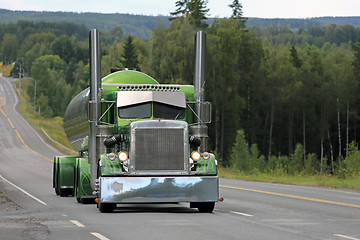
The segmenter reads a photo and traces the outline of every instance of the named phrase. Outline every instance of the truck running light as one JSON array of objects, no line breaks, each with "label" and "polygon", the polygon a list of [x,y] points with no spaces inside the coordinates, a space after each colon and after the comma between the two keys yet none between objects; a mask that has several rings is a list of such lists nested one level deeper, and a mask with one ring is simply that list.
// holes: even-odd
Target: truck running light
[{"label": "truck running light", "polygon": [[116,156],[114,153],[110,153],[109,155],[108,153],[108,157],[111,161],[115,160]]},{"label": "truck running light", "polygon": [[197,151],[193,151],[191,154],[191,158],[195,161],[197,161],[201,158],[201,154]]},{"label": "truck running light", "polygon": [[121,162],[122,160],[122,162],[127,160],[128,159],[128,155],[125,151],[121,151],[120,153],[119,151],[118,157]]},{"label": "truck running light", "polygon": [[208,160],[210,158],[210,154],[208,152],[204,152],[203,155],[202,155],[205,160]]}]

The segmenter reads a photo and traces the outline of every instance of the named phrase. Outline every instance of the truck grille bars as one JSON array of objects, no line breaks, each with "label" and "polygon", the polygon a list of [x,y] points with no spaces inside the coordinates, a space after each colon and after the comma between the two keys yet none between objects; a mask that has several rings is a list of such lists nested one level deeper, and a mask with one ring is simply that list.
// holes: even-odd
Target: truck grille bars
[{"label": "truck grille bars", "polygon": [[159,172],[160,171],[164,173],[169,172],[173,173],[178,171],[181,175],[185,173],[188,165],[188,138],[187,125],[185,122],[169,121],[160,121],[156,120],[152,121],[136,122],[132,124],[131,129],[131,154],[130,154],[132,170],[135,172]]}]

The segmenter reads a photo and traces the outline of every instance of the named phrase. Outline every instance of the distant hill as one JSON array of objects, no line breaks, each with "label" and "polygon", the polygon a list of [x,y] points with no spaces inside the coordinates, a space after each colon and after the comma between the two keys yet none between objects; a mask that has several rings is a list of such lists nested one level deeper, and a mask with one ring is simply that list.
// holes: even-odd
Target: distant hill
[{"label": "distant hill", "polygon": [[[121,26],[125,35],[129,34],[136,35],[144,39],[150,39],[151,30],[155,27],[161,25],[168,27],[170,23],[167,16],[150,16],[126,14],[121,14],[117,13],[113,14],[89,13],[63,12],[51,12],[45,11],[41,12],[35,11],[15,11],[3,9],[0,9],[0,24],[9,23],[15,23],[21,20],[25,21],[42,22],[68,22],[85,25],[89,29],[95,28],[109,31],[117,26]],[[360,27],[360,16],[358,17],[324,17],[300,19],[285,19],[279,18],[275,19],[249,18],[247,22],[247,26],[254,26],[265,27],[274,25],[280,27],[285,25],[292,29],[297,29],[301,26],[306,29],[312,26],[324,26],[331,23],[338,24],[351,24]],[[209,19],[210,24],[215,19]]]},{"label": "distant hill", "polygon": [[266,27],[274,25],[280,27],[285,25],[292,29],[297,29],[301,26],[306,29],[313,26],[324,26],[328,24],[350,24],[355,26],[360,27],[360,15],[355,17],[326,17],[308,18],[300,19],[292,18],[288,19],[280,18],[269,19],[259,18],[249,18],[247,22],[247,26],[253,26]]},{"label": "distant hill", "polygon": [[0,24],[7,23],[15,23],[21,20],[23,21],[44,22],[69,22],[78,24],[82,24],[91,29],[95,28],[109,31],[117,26],[121,26],[122,29],[125,35],[130,34],[138,36],[144,39],[149,39],[151,30],[155,27],[159,25],[169,26],[169,21],[167,16],[149,16],[125,14],[117,14],[86,13],[64,12],[49,12],[45,11],[41,12],[33,11],[13,11],[4,9],[0,9]]}]

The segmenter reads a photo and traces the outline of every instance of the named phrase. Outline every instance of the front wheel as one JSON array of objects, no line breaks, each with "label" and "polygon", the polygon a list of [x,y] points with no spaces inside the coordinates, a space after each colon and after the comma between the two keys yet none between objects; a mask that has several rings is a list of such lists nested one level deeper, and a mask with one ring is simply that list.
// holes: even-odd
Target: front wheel
[{"label": "front wheel", "polygon": [[213,202],[203,202],[205,203],[200,203],[198,206],[198,211],[201,213],[212,213],[214,209],[215,203]]},{"label": "front wheel", "polygon": [[116,206],[116,204],[110,203],[99,203],[99,209],[101,213],[109,213],[113,212]]}]

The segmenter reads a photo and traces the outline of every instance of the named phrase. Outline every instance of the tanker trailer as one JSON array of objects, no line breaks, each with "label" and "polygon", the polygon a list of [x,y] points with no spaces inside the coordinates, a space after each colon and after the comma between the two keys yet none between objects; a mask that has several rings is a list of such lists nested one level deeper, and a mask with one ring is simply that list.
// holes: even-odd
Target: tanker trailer
[{"label": "tanker trailer", "polygon": [[219,183],[217,175],[217,163],[214,154],[207,152],[207,125],[212,117],[210,103],[204,101],[204,73],[205,33],[199,31],[196,36],[196,59],[194,85],[179,85],[159,84],[155,79],[141,72],[125,69],[114,72],[100,80],[100,39],[98,30],[90,30],[90,70],[91,80],[90,87],[84,90],[72,99],[65,112],[64,127],[66,134],[72,144],[80,153],[76,156],[54,156],[53,179],[53,186],[57,195],[64,196],[72,195],[81,203],[95,200],[100,212],[112,212],[118,204],[147,203],[169,203],[188,202],[191,208],[198,208],[199,212],[212,212],[215,204],[219,199]]}]

